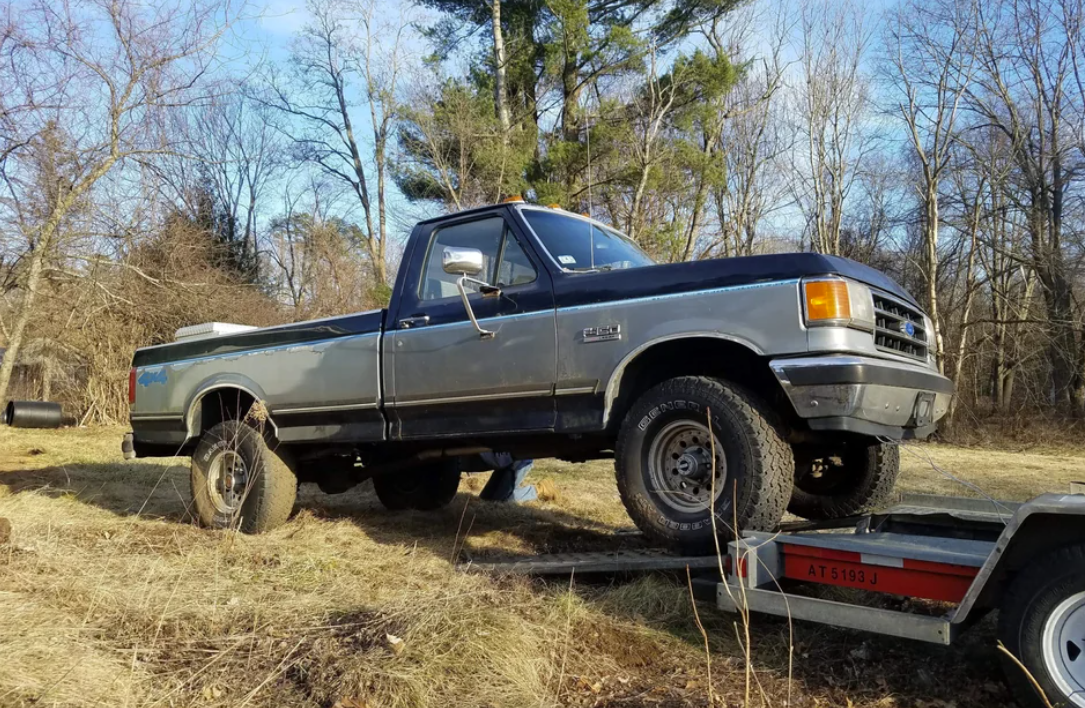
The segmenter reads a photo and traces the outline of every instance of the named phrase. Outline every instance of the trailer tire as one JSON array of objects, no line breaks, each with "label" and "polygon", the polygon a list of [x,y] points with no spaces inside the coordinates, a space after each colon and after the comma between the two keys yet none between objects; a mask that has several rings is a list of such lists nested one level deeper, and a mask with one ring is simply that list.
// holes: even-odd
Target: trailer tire
[{"label": "trailer tire", "polygon": [[[633,404],[620,427],[614,464],[620,496],[632,520],[649,538],[684,553],[708,554],[716,551],[710,503],[712,489],[715,483],[715,526],[723,544],[735,535],[734,523],[742,530],[775,530],[787,504],[794,464],[780,421],[769,406],[734,383],[703,377],[678,377],[662,383],[647,391]],[[712,449],[709,443],[707,415],[710,410],[717,468],[711,469]]]},{"label": "trailer tire", "polygon": [[448,505],[457,494],[461,476],[461,466],[458,460],[450,459],[412,469],[380,475],[373,478],[374,491],[384,507],[393,511],[409,509],[428,511],[439,509]]},{"label": "trailer tire", "polygon": [[899,474],[900,465],[899,448],[895,445],[872,442],[866,445],[855,445],[843,451],[840,456],[842,465],[829,471],[833,478],[812,478],[806,468],[814,462],[796,451],[797,466],[794,485],[788,507],[790,513],[809,520],[837,519],[860,514],[883,505],[890,500]]},{"label": "trailer tire", "polygon": [[245,533],[262,533],[278,527],[287,521],[296,499],[297,479],[288,464],[268,446],[263,434],[241,421],[227,420],[216,425],[202,436],[192,457],[190,477],[195,515],[203,526],[211,528],[236,528]]},{"label": "trailer tire", "polygon": [[1021,706],[1059,706],[1082,705],[1070,701],[1071,693],[1085,689],[1085,560],[1085,545],[1072,545],[1049,553],[1020,571],[1001,602],[998,632],[1001,643],[1027,669],[1047,698],[1048,704],[1019,665],[1004,655],[1002,661],[1006,682]]}]

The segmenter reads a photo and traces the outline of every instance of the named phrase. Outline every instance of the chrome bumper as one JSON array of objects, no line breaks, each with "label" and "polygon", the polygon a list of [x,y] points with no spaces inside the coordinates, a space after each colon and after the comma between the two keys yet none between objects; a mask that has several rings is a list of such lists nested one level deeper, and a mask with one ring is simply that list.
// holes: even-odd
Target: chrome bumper
[{"label": "chrome bumper", "polygon": [[798,415],[806,420],[812,429],[842,431],[888,437],[893,439],[925,437],[935,430],[935,425],[947,412],[953,392],[952,382],[938,373],[920,366],[869,357],[847,356],[824,356],[771,360],[770,366]]}]

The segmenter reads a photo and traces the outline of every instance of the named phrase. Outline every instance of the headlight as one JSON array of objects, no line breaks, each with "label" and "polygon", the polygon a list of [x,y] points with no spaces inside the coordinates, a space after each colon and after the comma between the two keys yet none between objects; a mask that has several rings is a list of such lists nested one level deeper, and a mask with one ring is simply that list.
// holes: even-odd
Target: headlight
[{"label": "headlight", "polygon": [[870,331],[874,330],[875,320],[871,292],[867,286],[854,281],[837,278],[809,279],[803,282],[805,322],[807,326],[843,326]]}]

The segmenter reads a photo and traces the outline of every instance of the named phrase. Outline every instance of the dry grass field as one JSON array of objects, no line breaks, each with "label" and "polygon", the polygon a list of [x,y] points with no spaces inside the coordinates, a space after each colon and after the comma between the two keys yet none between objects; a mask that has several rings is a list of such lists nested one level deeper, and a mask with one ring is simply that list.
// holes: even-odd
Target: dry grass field
[{"label": "dry grass field", "polygon": [[[991,620],[984,621],[956,647],[945,649],[800,624],[754,617],[747,663],[734,618],[699,604],[710,647],[707,657],[684,578],[655,576],[613,581],[548,582],[462,573],[449,563],[460,552],[474,558],[493,554],[636,547],[640,539],[613,532],[631,526],[617,498],[610,464],[538,463],[532,479],[546,480],[547,500],[518,506],[479,502],[480,477],[470,478],[450,508],[434,513],[384,512],[366,486],[332,497],[305,488],[294,520],[271,534],[253,537],[197,529],[185,512],[189,500],[187,459],[123,462],[119,455],[120,429],[88,429],[42,432],[0,429],[0,515],[12,522],[11,542],[0,546],[0,706],[318,706],[343,708],[417,706],[821,706],[1000,706],[1010,701],[1000,682]],[[932,468],[926,459],[999,497],[1020,499],[1085,477],[1085,450],[1015,452],[926,445],[905,450],[903,490],[970,494]]]}]

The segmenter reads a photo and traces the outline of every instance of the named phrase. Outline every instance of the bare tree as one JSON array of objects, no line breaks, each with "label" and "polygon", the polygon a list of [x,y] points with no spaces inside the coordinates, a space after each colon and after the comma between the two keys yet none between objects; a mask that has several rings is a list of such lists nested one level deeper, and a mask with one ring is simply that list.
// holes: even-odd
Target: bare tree
[{"label": "bare tree", "polygon": [[286,212],[270,224],[266,239],[266,251],[272,266],[269,280],[276,288],[281,299],[289,303],[295,321],[368,309],[379,304],[373,301],[372,276],[358,252],[362,245],[357,226],[331,215],[331,203],[323,197],[331,190],[323,180],[315,179],[299,190],[288,184],[282,194]]},{"label": "bare tree", "polygon": [[715,25],[706,33],[713,50],[733,56],[745,56],[754,46],[755,28],[761,32],[769,28],[764,54],[748,66],[734,88],[722,98],[718,127],[713,136],[711,155],[717,156],[723,170],[723,178],[712,194],[719,223],[719,237],[702,246],[700,258],[718,254],[726,257],[753,254],[761,223],[770,213],[781,208],[789,201],[782,176],[781,161],[793,146],[785,128],[780,96],[784,75],[790,66],[782,56],[794,23],[789,14],[790,2],[782,2],[777,5],[766,4],[746,10],[727,26],[727,36],[720,36]]},{"label": "bare tree", "polygon": [[[957,269],[958,279],[964,280],[958,287],[963,292],[957,306],[950,309],[956,314],[957,347],[951,359],[953,366],[950,373],[954,381],[962,380],[973,329],[971,319],[979,288],[978,262],[982,252],[981,234],[985,224],[987,194],[990,180],[998,177],[988,170],[989,165],[979,160],[959,144],[952,157],[947,173],[950,181],[949,202],[956,212],[954,226],[960,237],[964,252],[964,266]],[[949,426],[953,424],[960,400],[956,395],[951,402],[948,414]],[[945,362],[940,359],[940,364],[945,372]]]},{"label": "bare tree", "polygon": [[[368,0],[360,5],[342,0],[308,0],[307,7],[312,19],[296,36],[292,49],[291,73],[286,77],[274,73],[268,78],[269,90],[259,94],[262,101],[293,117],[303,130],[289,133],[303,159],[316,163],[327,174],[348,184],[363,212],[366,248],[370,267],[378,283],[388,282],[386,257],[388,230],[386,183],[389,165],[389,144],[397,118],[399,85],[409,19],[401,16],[391,23],[382,18],[378,3]],[[368,110],[368,125],[372,139],[373,169],[370,174],[363,142],[355,127],[357,118],[352,97],[359,92]],[[376,204],[371,197],[371,179],[376,181]]]},{"label": "bare tree", "polygon": [[203,173],[209,177],[217,199],[239,230],[245,259],[258,268],[260,258],[257,228],[265,190],[282,172],[286,165],[284,140],[267,108],[241,92],[220,98],[198,112],[196,117],[197,125],[193,126],[193,147]]},{"label": "bare tree", "polygon": [[864,63],[871,34],[861,7],[848,0],[837,2],[820,0],[802,5],[799,44],[801,72],[794,109],[799,117],[797,129],[804,149],[795,153],[794,194],[806,220],[811,246],[820,253],[839,254],[841,233],[847,199],[857,175],[857,166],[872,146],[863,121],[871,102],[869,77],[864,74]]},{"label": "bare tree", "polygon": [[976,78],[968,90],[968,106],[981,124],[995,129],[1005,137],[1020,187],[1014,196],[1026,214],[1031,266],[1040,284],[1046,309],[1048,334],[1047,357],[1051,372],[1051,398],[1085,414],[1085,350],[1079,304],[1075,303],[1071,258],[1066,230],[1067,209],[1073,186],[1085,175],[1085,155],[1079,147],[1085,96],[1076,80],[1085,14],[1081,0],[992,0],[979,6],[977,40],[975,50]]},{"label": "bare tree", "polygon": [[[149,5],[127,1],[54,3],[40,0],[15,13],[12,23],[20,41],[3,43],[4,55],[0,64],[0,114],[9,114],[3,158],[6,193],[0,206],[21,227],[26,241],[19,282],[23,295],[7,333],[8,349],[0,369],[0,398],[4,397],[35,308],[46,267],[64,237],[65,224],[105,176],[129,165],[176,151],[173,136],[164,127],[168,113],[205,98],[210,90],[207,75],[212,52],[228,20],[229,7],[215,2],[171,2]],[[43,149],[54,154],[43,161]]]},{"label": "bare tree", "polygon": [[635,167],[635,179],[625,223],[626,233],[635,240],[640,233],[644,218],[643,210],[645,194],[653,169],[663,157],[662,142],[674,111],[681,100],[683,92],[691,78],[689,68],[678,64],[665,77],[658,64],[659,57],[655,45],[650,45],[647,52],[648,66],[644,86],[636,93],[628,105],[632,116],[633,138],[630,145]]},{"label": "bare tree", "polygon": [[890,77],[899,98],[895,103],[896,110],[906,127],[908,138],[919,168],[919,178],[915,189],[923,210],[924,271],[927,283],[927,306],[933,325],[933,337],[939,370],[943,369],[945,355],[938,295],[939,196],[940,184],[950,163],[954,143],[957,138],[961,102],[970,83],[974,69],[974,52],[966,45],[974,39],[976,28],[976,0],[905,0],[890,16],[885,39],[888,63],[892,68]]}]

